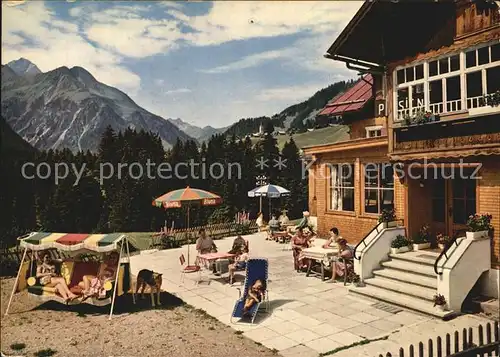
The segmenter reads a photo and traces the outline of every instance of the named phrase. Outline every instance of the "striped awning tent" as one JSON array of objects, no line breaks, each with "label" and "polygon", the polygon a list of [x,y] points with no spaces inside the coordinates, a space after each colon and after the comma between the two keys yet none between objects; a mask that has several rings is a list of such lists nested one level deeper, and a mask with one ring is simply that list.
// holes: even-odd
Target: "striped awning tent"
[{"label": "striped awning tent", "polygon": [[[100,234],[64,233],[33,232],[27,236],[20,238],[20,247],[27,248],[33,250],[43,250],[53,248],[64,251],[90,250],[97,252],[107,252],[120,250],[120,244],[128,238],[122,233]],[[135,250],[135,247],[127,240],[130,246]]]}]

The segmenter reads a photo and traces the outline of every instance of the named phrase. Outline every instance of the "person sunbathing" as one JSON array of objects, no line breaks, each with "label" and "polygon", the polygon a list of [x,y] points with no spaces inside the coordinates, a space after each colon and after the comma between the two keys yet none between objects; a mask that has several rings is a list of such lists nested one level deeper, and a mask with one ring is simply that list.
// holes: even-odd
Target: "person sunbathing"
[{"label": "person sunbathing", "polygon": [[108,257],[108,259],[101,264],[97,276],[89,275],[84,275],[83,280],[78,284],[83,290],[83,295],[84,299],[94,296],[103,297],[105,296],[106,292],[104,288],[104,284],[107,280],[111,280],[115,278],[116,271],[119,258],[118,253],[112,252]]},{"label": "person sunbathing", "polygon": [[250,309],[257,303],[263,302],[262,301],[264,297],[264,292],[265,290],[264,285],[261,279],[257,279],[254,283],[249,290],[245,302],[243,309],[243,315],[247,315]]},{"label": "person sunbathing", "polygon": [[40,257],[40,263],[37,268],[36,276],[39,280],[41,285],[46,286],[50,285],[54,287],[59,294],[64,299],[65,303],[79,297],[70,291],[64,278],[56,274],[56,268],[54,263],[47,252],[43,252]]}]

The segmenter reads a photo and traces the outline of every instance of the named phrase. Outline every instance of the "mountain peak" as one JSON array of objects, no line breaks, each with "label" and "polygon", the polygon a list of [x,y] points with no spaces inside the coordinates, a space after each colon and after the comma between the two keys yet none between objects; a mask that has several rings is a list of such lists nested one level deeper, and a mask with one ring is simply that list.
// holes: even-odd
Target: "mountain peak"
[{"label": "mountain peak", "polygon": [[27,59],[22,57],[17,60],[10,61],[7,65],[10,68],[18,75],[21,76],[26,76],[24,75],[31,76],[36,75],[42,73],[42,72],[37,66]]}]

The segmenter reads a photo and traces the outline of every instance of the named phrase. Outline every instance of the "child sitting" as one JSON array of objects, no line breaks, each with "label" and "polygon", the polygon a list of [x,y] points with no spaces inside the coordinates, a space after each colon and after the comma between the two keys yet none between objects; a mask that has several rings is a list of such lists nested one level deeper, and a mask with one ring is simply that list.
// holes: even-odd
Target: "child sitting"
[{"label": "child sitting", "polygon": [[243,315],[247,315],[250,309],[257,303],[259,303],[263,301],[265,288],[263,282],[259,279],[254,282],[254,283],[249,290],[245,302],[243,309]]}]

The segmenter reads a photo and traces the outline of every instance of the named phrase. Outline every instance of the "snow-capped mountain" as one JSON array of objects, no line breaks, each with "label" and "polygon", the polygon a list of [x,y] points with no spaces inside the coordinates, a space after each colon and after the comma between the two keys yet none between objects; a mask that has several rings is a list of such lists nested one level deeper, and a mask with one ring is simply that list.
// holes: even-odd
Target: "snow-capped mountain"
[{"label": "snow-capped mountain", "polygon": [[171,147],[177,139],[186,140],[191,138],[167,120],[151,113],[136,104],[128,95],[117,89],[99,82],[87,71],[80,67],[61,67],[49,72],[39,74],[35,76],[17,75],[6,66],[2,66],[1,101],[1,114],[15,131],[33,146],[40,149],[53,149],[68,148],[74,151],[81,150],[96,151],[102,133],[109,124],[116,132],[130,128],[149,131],[158,134],[166,148]]},{"label": "snow-capped mountain", "polygon": [[28,60],[24,58],[20,58],[20,59],[12,61],[7,64],[16,74],[21,76],[26,75],[34,75],[42,73],[38,67],[34,64]]},{"label": "snow-capped mountain", "polygon": [[202,128],[198,127],[199,126],[192,125],[178,118],[174,119],[167,119],[188,135],[196,139],[200,142],[208,141],[212,136],[226,131],[228,127],[220,128],[214,128],[210,126],[206,126]]}]

